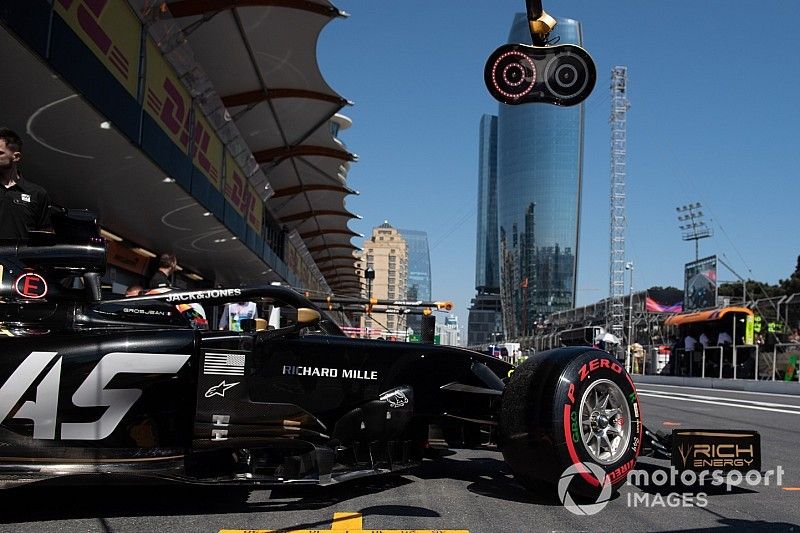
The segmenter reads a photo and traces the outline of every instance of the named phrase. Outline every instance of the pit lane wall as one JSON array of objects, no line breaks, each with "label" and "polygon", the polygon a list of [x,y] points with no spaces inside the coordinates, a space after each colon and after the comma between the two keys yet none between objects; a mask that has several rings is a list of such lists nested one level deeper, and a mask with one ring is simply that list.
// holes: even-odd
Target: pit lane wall
[{"label": "pit lane wall", "polygon": [[325,280],[305,261],[300,261],[293,270],[283,261],[285,238],[278,223],[267,212],[261,196],[249,180],[266,181],[251,153],[224,115],[224,106],[219,113],[207,113],[199,99],[192,96],[192,89],[185,84],[126,0],[1,0],[0,5],[0,21],[113,124],[121,132],[169,176],[228,227],[250,250],[263,260],[291,285],[327,290]]},{"label": "pit lane wall", "polygon": [[632,375],[637,388],[643,384],[650,384],[723,390],[795,395],[800,396],[800,385],[796,382],[741,380],[710,378],[649,375]]}]

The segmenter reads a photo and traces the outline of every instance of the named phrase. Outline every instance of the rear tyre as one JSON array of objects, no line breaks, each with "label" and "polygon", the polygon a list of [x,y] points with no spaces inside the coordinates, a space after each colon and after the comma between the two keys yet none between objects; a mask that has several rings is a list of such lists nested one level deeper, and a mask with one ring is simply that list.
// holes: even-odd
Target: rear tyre
[{"label": "rear tyre", "polygon": [[[519,482],[528,489],[539,491],[543,486],[554,487],[564,475],[570,492],[592,497],[598,495],[605,484],[609,483],[615,489],[619,487],[635,464],[642,439],[641,412],[632,380],[619,362],[606,352],[586,347],[572,347],[548,351],[527,360],[513,372],[504,392],[500,420],[500,444],[505,459]],[[599,479],[595,473],[581,463],[595,463],[605,472],[605,479]],[[570,481],[564,471],[577,464]]]}]

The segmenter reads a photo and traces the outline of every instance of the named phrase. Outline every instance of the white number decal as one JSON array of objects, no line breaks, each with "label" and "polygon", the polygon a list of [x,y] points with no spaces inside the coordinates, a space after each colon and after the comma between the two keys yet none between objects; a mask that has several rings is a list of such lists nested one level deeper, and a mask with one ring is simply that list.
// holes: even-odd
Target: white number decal
[{"label": "white number decal", "polygon": [[[118,373],[144,373],[175,374],[191,356],[183,354],[162,354],[114,352],[104,356],[74,393],[72,401],[76,407],[108,407],[105,412],[96,422],[62,423],[61,440],[100,440],[108,437],[142,394],[141,389],[109,389],[105,388]],[[35,401],[26,401],[12,417],[32,420],[34,424],[33,439],[55,439],[57,411],[62,360],[60,358],[37,386]],[[52,360],[57,356],[57,352],[32,352],[0,388],[0,422],[6,418],[11,410]]]}]

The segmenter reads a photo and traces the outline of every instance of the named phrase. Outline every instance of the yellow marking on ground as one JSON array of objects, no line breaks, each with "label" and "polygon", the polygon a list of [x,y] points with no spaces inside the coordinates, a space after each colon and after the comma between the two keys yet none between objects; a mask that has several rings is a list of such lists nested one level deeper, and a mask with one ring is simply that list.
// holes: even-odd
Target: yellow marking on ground
[{"label": "yellow marking on ground", "polygon": [[348,513],[346,512],[333,513],[334,515],[331,531],[354,531],[363,529],[363,523],[362,514],[355,512]]},{"label": "yellow marking on ground", "polygon": [[443,529],[429,530],[404,529],[398,530],[372,529],[363,529],[363,518],[361,513],[353,512],[339,512],[334,514],[332,525],[330,530],[313,529],[295,530],[288,530],[284,529],[276,530],[256,530],[252,529],[242,530],[225,529],[219,530],[219,533],[469,533],[469,530],[447,530]]},{"label": "yellow marking on ground", "polygon": [[783,487],[783,490],[788,491],[800,491],[800,487]]}]

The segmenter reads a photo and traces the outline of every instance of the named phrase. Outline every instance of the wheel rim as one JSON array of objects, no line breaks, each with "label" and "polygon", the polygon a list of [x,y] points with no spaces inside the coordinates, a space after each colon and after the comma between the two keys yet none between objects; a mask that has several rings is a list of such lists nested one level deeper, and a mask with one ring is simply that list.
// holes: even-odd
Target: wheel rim
[{"label": "wheel rim", "polygon": [[631,433],[630,412],[625,395],[618,385],[608,380],[598,380],[590,385],[584,393],[580,405],[580,428],[583,446],[596,462],[606,465],[616,462],[624,453],[627,448]]}]

